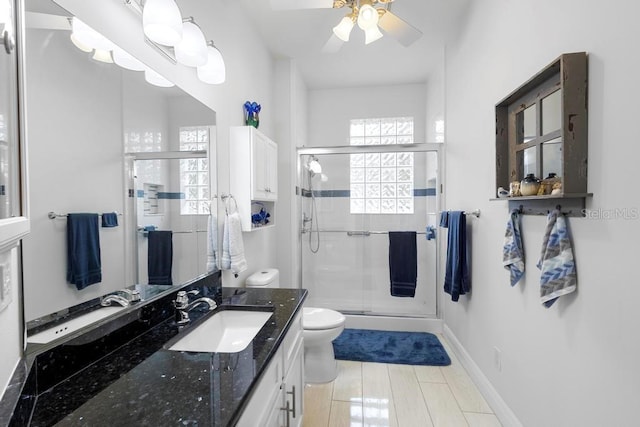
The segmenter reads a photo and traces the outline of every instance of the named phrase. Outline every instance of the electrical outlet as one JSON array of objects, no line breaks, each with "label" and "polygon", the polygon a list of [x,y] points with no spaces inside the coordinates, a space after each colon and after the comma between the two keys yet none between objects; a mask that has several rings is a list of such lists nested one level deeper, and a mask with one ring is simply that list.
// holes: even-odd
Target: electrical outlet
[{"label": "electrical outlet", "polygon": [[498,372],[501,372],[502,370],[501,350],[497,347],[494,347],[494,365]]}]

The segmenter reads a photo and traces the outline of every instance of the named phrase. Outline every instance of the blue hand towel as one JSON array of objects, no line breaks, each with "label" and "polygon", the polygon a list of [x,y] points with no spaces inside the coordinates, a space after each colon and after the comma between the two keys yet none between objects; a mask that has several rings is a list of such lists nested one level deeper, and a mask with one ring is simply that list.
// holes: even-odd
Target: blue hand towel
[{"label": "blue hand towel", "polygon": [[504,268],[510,271],[510,280],[511,286],[514,286],[521,278],[524,274],[525,268],[525,261],[521,235],[519,222],[520,222],[518,210],[514,209],[511,213],[507,225],[504,242],[503,251],[503,264]]},{"label": "blue hand towel", "polygon": [[565,217],[557,210],[555,210],[548,214],[548,221],[543,240],[541,255],[537,267],[542,270],[540,281],[541,302],[548,308],[556,301],[558,297],[568,294],[576,290],[577,286],[577,276],[575,263],[568,229]]},{"label": "blue hand towel", "polygon": [[118,226],[118,222],[117,213],[115,212],[111,212],[109,213],[103,213],[101,214],[102,222],[102,227],[106,227],[108,228],[113,227],[117,227]]},{"label": "blue hand towel", "polygon": [[441,213],[439,226],[443,228],[447,228],[448,227],[449,219],[449,211],[442,211]]},{"label": "blue hand towel", "polygon": [[83,213],[71,214],[67,214],[67,282],[75,284],[78,290],[83,289],[92,284],[101,282],[101,261],[98,220],[98,214],[94,213]]},{"label": "blue hand towel", "polygon": [[389,232],[389,257],[390,287],[391,295],[397,297],[414,297],[416,288],[417,276],[417,253],[416,232]]},{"label": "blue hand towel", "polygon": [[149,284],[160,285],[172,285],[172,262],[173,256],[172,235],[172,231],[154,231],[148,231],[148,272]]},{"label": "blue hand towel", "polygon": [[460,295],[463,295],[470,291],[470,282],[467,256],[466,233],[466,217],[463,211],[450,211],[448,214],[448,242],[444,291],[451,295],[452,301],[458,301]]}]

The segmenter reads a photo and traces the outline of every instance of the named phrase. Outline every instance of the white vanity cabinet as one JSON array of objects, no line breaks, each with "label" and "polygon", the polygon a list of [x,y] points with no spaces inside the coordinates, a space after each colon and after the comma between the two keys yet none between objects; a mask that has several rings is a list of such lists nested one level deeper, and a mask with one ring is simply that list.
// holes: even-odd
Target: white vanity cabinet
[{"label": "white vanity cabinet", "polygon": [[301,317],[302,309],[295,319],[276,354],[271,361],[237,424],[240,427],[300,427],[302,423],[303,412],[304,370],[303,355],[304,351]]},{"label": "white vanity cabinet", "polygon": [[269,225],[273,225],[274,203],[277,199],[277,144],[252,126],[239,126],[230,128],[230,191],[237,203],[242,220],[242,231],[251,231],[257,228],[252,226],[251,214],[263,207],[271,214]]}]

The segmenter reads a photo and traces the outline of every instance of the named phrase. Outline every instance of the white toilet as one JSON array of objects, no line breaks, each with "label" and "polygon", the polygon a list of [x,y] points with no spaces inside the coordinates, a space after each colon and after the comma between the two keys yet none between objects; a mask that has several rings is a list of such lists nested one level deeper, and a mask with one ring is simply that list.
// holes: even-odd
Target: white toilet
[{"label": "white toilet", "polygon": [[[323,308],[303,307],[303,326],[305,370],[305,383],[323,383],[332,381],[336,378],[338,371],[333,349],[332,341],[340,335],[344,328],[345,316],[336,311]],[[279,270],[270,268],[261,270],[248,277],[245,283],[247,288],[279,288]]]}]

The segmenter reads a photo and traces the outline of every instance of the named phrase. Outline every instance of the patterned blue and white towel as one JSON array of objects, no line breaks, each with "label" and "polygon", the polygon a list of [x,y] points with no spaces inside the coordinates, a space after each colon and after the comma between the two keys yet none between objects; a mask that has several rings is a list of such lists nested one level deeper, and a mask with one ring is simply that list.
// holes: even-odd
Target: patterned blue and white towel
[{"label": "patterned blue and white towel", "polygon": [[520,222],[518,210],[514,209],[511,213],[507,224],[504,241],[503,252],[503,264],[504,268],[510,271],[510,284],[514,287],[524,274],[525,268],[525,262],[519,222]]},{"label": "patterned blue and white towel", "polygon": [[568,294],[576,290],[577,284],[577,276],[575,263],[568,229],[565,217],[556,209],[548,215],[548,221],[543,241],[540,261],[538,262],[537,267],[542,270],[540,282],[541,288],[541,301],[548,309],[560,296]]}]

